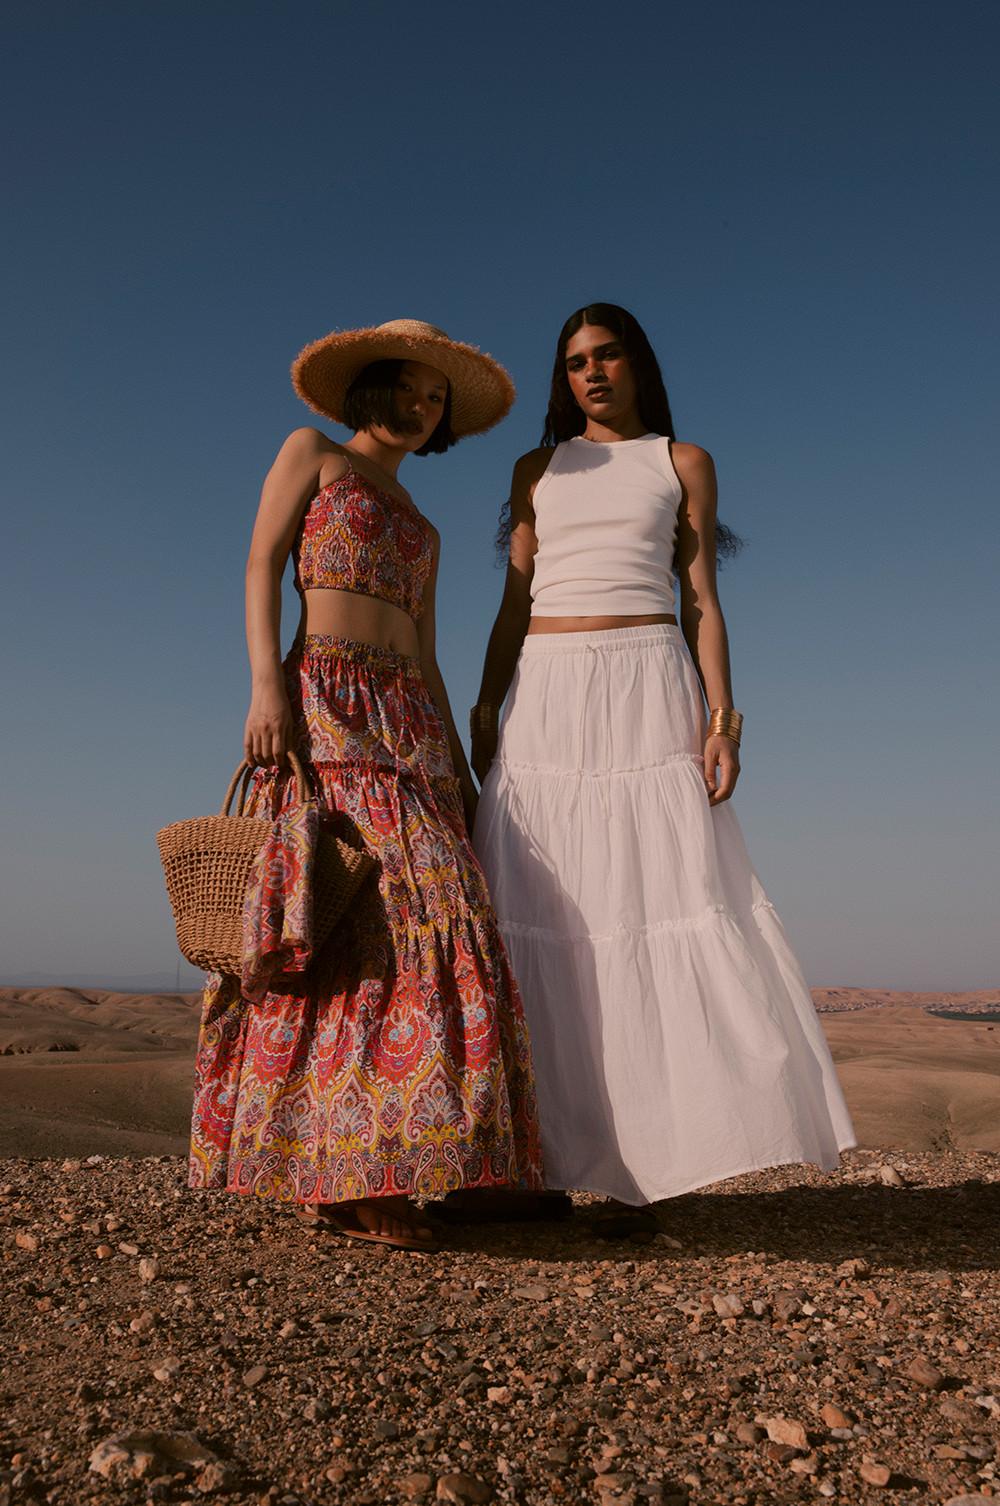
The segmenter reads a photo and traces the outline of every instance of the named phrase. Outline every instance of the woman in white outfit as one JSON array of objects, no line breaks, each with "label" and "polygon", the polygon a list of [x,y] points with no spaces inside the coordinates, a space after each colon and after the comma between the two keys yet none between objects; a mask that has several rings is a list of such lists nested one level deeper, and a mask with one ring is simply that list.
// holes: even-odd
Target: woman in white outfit
[{"label": "woman in white outfit", "polygon": [[511,491],[510,564],[472,721],[474,766],[483,783],[474,837],[525,1003],[533,1049],[547,1187],[604,1193],[604,1233],[638,1232],[646,1205],[745,1172],[785,1163],[811,1162],[829,1171],[854,1140],[851,1123],[809,993],[779,920],[750,864],[730,798],[738,778],[741,717],[733,709],[726,630],[716,590],[716,544],[733,538],[716,520],[716,483],[710,454],[676,440],[657,359],[636,319],[615,305],[597,304],[572,314],[559,337],[544,444],[517,461]]}]

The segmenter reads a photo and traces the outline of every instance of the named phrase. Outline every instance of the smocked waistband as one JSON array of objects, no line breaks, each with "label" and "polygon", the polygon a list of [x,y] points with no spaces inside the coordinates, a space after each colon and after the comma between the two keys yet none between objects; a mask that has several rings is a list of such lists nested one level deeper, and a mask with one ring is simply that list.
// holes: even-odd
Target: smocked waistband
[{"label": "smocked waistband", "polygon": [[521,654],[530,657],[543,654],[570,654],[574,653],[626,651],[665,645],[680,647],[685,642],[679,624],[646,624],[618,628],[587,631],[525,635]]},{"label": "smocked waistband", "polygon": [[308,633],[296,637],[290,651],[290,656],[298,654],[314,657],[328,657],[341,659],[352,663],[374,665],[419,676],[421,672],[420,661],[416,658],[396,650],[333,634]]}]

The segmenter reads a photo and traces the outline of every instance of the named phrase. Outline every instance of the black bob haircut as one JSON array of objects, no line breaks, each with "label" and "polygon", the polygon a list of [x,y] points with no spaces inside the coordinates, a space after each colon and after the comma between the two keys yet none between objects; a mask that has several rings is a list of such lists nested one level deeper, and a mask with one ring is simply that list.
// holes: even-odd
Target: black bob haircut
[{"label": "black bob haircut", "polygon": [[[405,432],[396,406],[395,391],[405,361],[401,359],[383,359],[367,364],[350,383],[343,402],[343,422],[355,432],[377,425],[397,434]],[[413,453],[420,455],[445,452],[458,441],[451,427],[451,385],[449,381],[440,419],[435,429],[423,446]]]}]

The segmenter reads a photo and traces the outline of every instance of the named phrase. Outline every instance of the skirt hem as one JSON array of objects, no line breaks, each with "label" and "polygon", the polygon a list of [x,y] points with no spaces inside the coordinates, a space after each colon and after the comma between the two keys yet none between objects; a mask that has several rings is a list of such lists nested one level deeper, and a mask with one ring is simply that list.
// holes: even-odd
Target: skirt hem
[{"label": "skirt hem", "polygon": [[[447,1194],[443,1192],[402,1192],[396,1188],[385,1192],[369,1191],[357,1197],[318,1199],[314,1196],[281,1197],[271,1188],[260,1189],[249,1186],[225,1185],[221,1183],[214,1185],[188,1181],[189,1190],[228,1195],[237,1195],[275,1203],[280,1207],[311,1206],[319,1202],[321,1206],[336,1206],[361,1201],[375,1201],[383,1197],[407,1196],[424,1201],[432,1201]],[[509,1188],[532,1192],[545,1190],[542,1178],[527,1173],[519,1179],[484,1177],[463,1181],[455,1188],[447,1188],[448,1192],[455,1190],[468,1191],[484,1188],[496,1189]]]},{"label": "skirt hem", "polygon": [[858,1141],[850,1139],[838,1144],[837,1154],[821,1162],[799,1157],[780,1157],[759,1161],[708,1179],[698,1178],[688,1181],[668,1192],[659,1192],[642,1201],[635,1201],[635,1193],[631,1191],[625,1196],[619,1191],[611,1191],[603,1186],[574,1184],[571,1189],[545,1180],[545,1191],[574,1191],[612,1198],[628,1206],[639,1207],[673,1199],[735,1178],[785,1166],[813,1166],[826,1174],[839,1169],[841,1156],[847,1151],[857,1148]]}]

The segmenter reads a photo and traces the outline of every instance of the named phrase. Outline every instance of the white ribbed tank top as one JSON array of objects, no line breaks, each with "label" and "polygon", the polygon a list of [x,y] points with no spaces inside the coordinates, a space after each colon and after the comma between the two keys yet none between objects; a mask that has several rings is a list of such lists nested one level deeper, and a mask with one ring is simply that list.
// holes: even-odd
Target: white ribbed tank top
[{"label": "white ribbed tank top", "polygon": [[535,531],[538,543],[531,590],[533,616],[616,616],[671,614],[675,600],[673,563],[678,512],[682,491],[671,457],[669,438],[649,433],[637,439],[598,444],[578,437],[559,443],[534,492]]}]

